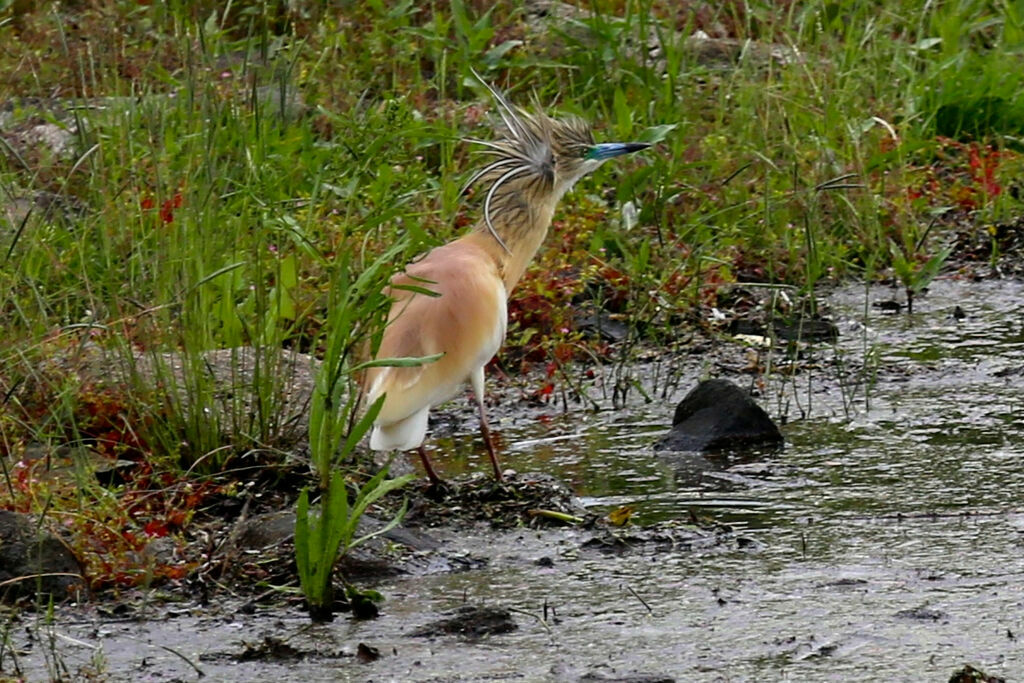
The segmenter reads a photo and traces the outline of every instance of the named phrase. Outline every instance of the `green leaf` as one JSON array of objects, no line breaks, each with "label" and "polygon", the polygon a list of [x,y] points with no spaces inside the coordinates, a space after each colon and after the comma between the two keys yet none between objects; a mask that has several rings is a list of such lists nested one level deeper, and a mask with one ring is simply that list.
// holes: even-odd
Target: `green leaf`
[{"label": "green leaf", "polygon": [[352,368],[350,372],[354,373],[366,369],[376,367],[417,367],[435,362],[444,356],[444,353],[438,353],[427,356],[419,357],[401,357],[378,359],[362,363]]},{"label": "green leaf", "polygon": [[411,14],[419,10],[413,9],[414,0],[403,0],[398,3],[388,11],[387,16],[392,19],[403,17],[408,14]]},{"label": "green leaf", "polygon": [[468,38],[472,31],[472,25],[469,19],[465,4],[462,0],[451,0],[450,4],[452,17],[458,34],[464,38]]},{"label": "green leaf", "polygon": [[341,454],[343,458],[353,451],[357,445],[371,428],[383,405],[386,395],[382,395],[368,408],[366,412],[356,423],[342,445],[342,449]]},{"label": "green leaf", "polygon": [[925,51],[942,43],[943,39],[939,37],[932,37],[919,40],[909,48],[914,51]]},{"label": "green leaf", "polygon": [[337,558],[339,550],[344,544],[347,551],[347,540],[353,532],[354,525],[358,523],[358,516],[350,516],[347,487],[343,476],[339,471],[335,471],[331,478],[329,487],[324,493],[324,497],[321,504],[322,508],[322,521],[325,531],[321,559],[326,564],[332,567]]},{"label": "green leaf", "polygon": [[359,589],[349,583],[346,587],[346,595],[351,600],[355,598],[362,598],[367,599],[375,603],[383,602],[384,598],[380,592],[372,589]]},{"label": "green leaf", "polygon": [[279,287],[275,287],[270,290],[269,298],[272,303],[272,310],[267,314],[268,334],[279,320],[295,320],[296,316],[296,309],[294,301],[286,289]]},{"label": "green leaf", "polygon": [[293,288],[298,285],[297,264],[296,258],[294,254],[290,254],[279,261],[279,265],[278,282],[281,287],[286,288]]},{"label": "green leaf", "polygon": [[650,241],[648,238],[644,238],[635,257],[634,263],[636,272],[645,272],[649,266],[650,258]]},{"label": "green leaf", "polygon": [[521,40],[510,39],[503,42],[487,51],[484,56],[483,61],[490,66],[496,65],[504,56],[508,52],[514,48],[524,44]]},{"label": "green leaf", "polygon": [[895,274],[904,286],[911,286],[913,279],[913,263],[907,258],[902,249],[894,240],[890,238],[889,243],[889,248],[891,260],[891,266]]},{"label": "green leaf", "polygon": [[245,265],[246,261],[241,261],[225,266],[202,278],[191,287],[190,291],[196,291],[203,285],[221,276]]},{"label": "green leaf", "polygon": [[394,290],[406,291],[427,296],[434,298],[441,296],[441,293],[427,288],[408,284],[397,284],[390,287]]},{"label": "green leaf", "polygon": [[204,34],[209,37],[214,35],[219,31],[218,14],[216,10],[213,10],[209,16],[204,22],[203,27]]},{"label": "green leaf", "polygon": [[295,553],[300,582],[304,593],[310,602],[315,602],[315,597],[319,592],[316,586],[312,560],[311,559],[313,550],[310,545],[309,510],[308,490],[304,488],[300,494],[297,506],[295,534]]},{"label": "green leaf", "polygon": [[668,133],[675,129],[680,124],[665,124],[646,128],[637,139],[638,142],[644,142],[654,144],[662,141],[667,137]]},{"label": "green leaf", "polygon": [[616,131],[618,136],[622,137],[628,135],[632,128],[633,112],[626,99],[624,91],[620,88],[616,88],[614,95],[613,105],[616,123]]},{"label": "green leaf", "polygon": [[951,249],[946,248],[932,256],[918,271],[911,288],[915,293],[926,287],[937,276],[939,271],[951,253]]},{"label": "green leaf", "polygon": [[[386,525],[375,531],[367,534],[352,541],[350,546],[355,547],[370,539],[388,532],[400,523],[404,517],[407,511],[408,500],[403,500],[403,504],[399,510],[391,520]],[[413,475],[405,475],[400,478],[402,486],[417,478]],[[400,480],[391,480],[395,482]]]}]

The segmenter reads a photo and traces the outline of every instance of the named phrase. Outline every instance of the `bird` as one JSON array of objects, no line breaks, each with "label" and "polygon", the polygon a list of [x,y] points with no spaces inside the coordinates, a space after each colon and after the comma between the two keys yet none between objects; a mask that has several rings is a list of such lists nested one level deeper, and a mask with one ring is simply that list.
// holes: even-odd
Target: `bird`
[{"label": "bird", "polygon": [[558,202],[578,180],[610,159],[649,148],[647,142],[595,143],[591,126],[579,117],[551,118],[543,112],[535,96],[533,113],[515,106],[473,71],[493,98],[502,123],[496,140],[467,139],[491,159],[471,176],[459,194],[465,195],[470,187],[479,186],[484,197],[481,215],[467,234],[433,249],[392,277],[387,292],[392,301],[375,359],[437,357],[417,366],[371,366],[364,381],[368,405],[384,397],[371,429],[370,448],[376,451],[417,451],[431,484],[441,483],[424,446],[430,409],[455,397],[468,381],[479,413],[480,432],[497,481],[504,479],[494,446],[484,404],[485,365],[497,354],[504,340],[507,326],[507,301],[547,235]]}]

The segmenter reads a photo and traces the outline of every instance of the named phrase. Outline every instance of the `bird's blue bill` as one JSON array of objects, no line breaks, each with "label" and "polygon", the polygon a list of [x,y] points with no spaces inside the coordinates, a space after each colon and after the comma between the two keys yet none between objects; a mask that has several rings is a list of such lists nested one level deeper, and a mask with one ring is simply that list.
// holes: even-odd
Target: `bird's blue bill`
[{"label": "bird's blue bill", "polygon": [[645,149],[651,146],[649,143],[634,142],[630,143],[604,143],[595,145],[589,149],[586,158],[592,160],[604,160]]}]

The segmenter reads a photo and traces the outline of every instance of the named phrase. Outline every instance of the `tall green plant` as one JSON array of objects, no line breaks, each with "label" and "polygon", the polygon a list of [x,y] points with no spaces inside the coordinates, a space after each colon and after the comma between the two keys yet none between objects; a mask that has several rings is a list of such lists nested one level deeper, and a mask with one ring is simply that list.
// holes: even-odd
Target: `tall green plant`
[{"label": "tall green plant", "polygon": [[296,559],[301,583],[311,617],[318,621],[329,620],[333,614],[333,570],[337,559],[354,547],[393,528],[404,517],[405,505],[379,530],[357,537],[356,530],[368,506],[383,496],[414,479],[413,474],[387,480],[388,467],[384,467],[358,490],[353,503],[349,504],[347,485],[337,465],[349,462],[358,444],[370,429],[381,408],[384,398],[377,399],[359,418],[360,398],[355,381],[358,372],[374,365],[415,365],[432,359],[384,359],[358,364],[359,350],[374,347],[386,321],[385,316],[390,300],[384,290],[397,256],[406,248],[405,241],[401,241],[356,274],[352,254],[341,254],[335,263],[327,323],[328,329],[325,359],[318,372],[312,400],[309,430],[311,459],[318,478],[321,493],[319,509],[311,510],[309,489],[302,490],[298,501],[295,540]]}]

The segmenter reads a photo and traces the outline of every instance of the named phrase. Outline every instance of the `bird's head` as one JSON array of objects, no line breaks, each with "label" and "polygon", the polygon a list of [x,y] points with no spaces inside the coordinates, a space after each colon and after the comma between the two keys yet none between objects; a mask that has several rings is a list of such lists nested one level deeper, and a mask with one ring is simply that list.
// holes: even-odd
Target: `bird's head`
[{"label": "bird's head", "polygon": [[488,188],[484,203],[484,218],[493,235],[502,243],[492,223],[492,209],[503,198],[532,205],[552,206],[580,179],[609,159],[650,147],[649,143],[595,143],[591,126],[577,117],[554,119],[543,113],[535,101],[536,110],[533,114],[512,106],[499,92],[480,79],[495,98],[503,124],[502,137],[493,141],[469,140],[484,147],[483,152],[496,158],[470,178],[464,190],[479,181]]},{"label": "bird's head", "polygon": [[593,171],[607,160],[615,157],[645,149],[651,145],[647,143],[595,143],[590,126],[579,118],[552,119],[544,117],[542,124],[546,127],[554,173],[554,185],[559,196],[572,187],[579,179]]}]

